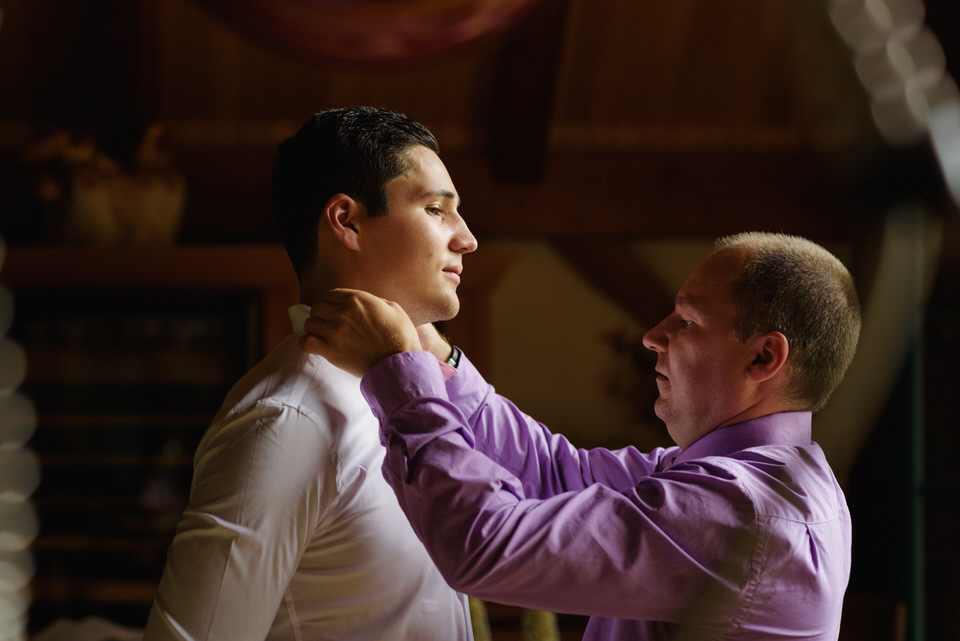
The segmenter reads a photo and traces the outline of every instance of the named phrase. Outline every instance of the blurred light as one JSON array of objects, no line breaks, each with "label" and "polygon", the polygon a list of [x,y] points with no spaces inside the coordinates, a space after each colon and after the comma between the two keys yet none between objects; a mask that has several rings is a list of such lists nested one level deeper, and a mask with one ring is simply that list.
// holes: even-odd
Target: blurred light
[{"label": "blurred light", "polygon": [[922,0],[876,0],[877,2],[885,5],[885,9],[890,17],[889,36],[898,37],[905,40],[909,38],[923,27],[925,20],[925,7]]},{"label": "blurred light", "polygon": [[0,592],[7,591],[18,591],[28,586],[34,572],[33,558],[27,549],[8,551],[0,551]]},{"label": "blurred light", "polygon": [[0,527],[0,551],[12,551],[26,549],[38,534],[38,522],[36,514],[31,504],[27,501],[16,500],[14,501],[0,501]]},{"label": "blurred light", "polygon": [[[14,299],[7,290],[0,288],[0,640],[22,641],[27,638],[27,621],[30,598],[29,584],[35,572],[30,547],[38,532],[38,522],[30,497],[39,484],[40,468],[37,458],[25,445],[35,430],[36,414],[32,403],[17,390],[26,376],[26,354],[21,346],[5,336],[12,325],[14,312]],[[6,246],[0,236],[0,272],[6,255]]]},{"label": "blurred light", "polygon": [[29,589],[22,589],[20,590],[0,591],[0,630],[2,630],[7,623],[15,623],[19,620],[26,621],[26,615],[30,600]]},{"label": "blurred light", "polygon": [[[35,455],[28,449],[20,447],[0,449],[0,505],[4,501],[9,502],[26,500],[38,486],[40,477],[39,464]],[[0,520],[0,533],[5,528]],[[4,514],[0,510],[0,515]]]},{"label": "blurred light", "polygon": [[932,144],[949,192],[956,203],[960,206],[960,91],[952,78],[945,77],[937,89],[929,118],[929,126]]},{"label": "blurred light", "polygon": [[36,422],[36,413],[32,402],[22,394],[15,392],[10,394],[0,395],[0,416],[4,420],[0,421],[0,447],[9,446],[23,446],[34,433]]},{"label": "blurred light", "polygon": [[928,110],[925,97],[916,87],[902,87],[900,93],[873,100],[871,104],[871,112],[880,133],[887,142],[896,146],[907,146],[919,143],[927,136],[927,122]]},{"label": "blurred light", "polygon": [[12,340],[5,338],[0,338],[0,362],[2,366],[0,370],[0,394],[10,393],[22,384],[26,374],[26,354],[20,345]]},{"label": "blurred light", "polygon": [[848,46],[858,52],[866,52],[882,48],[888,35],[893,29],[892,16],[882,0],[851,0],[849,1],[834,2],[830,10],[830,15],[837,32]]},{"label": "blurred light", "polygon": [[888,143],[895,146],[913,146],[929,138],[933,147],[950,193],[956,203],[960,206],[960,102],[955,82],[947,75],[945,55],[939,41],[931,30],[924,26],[925,8],[921,0],[827,0],[828,12],[839,36],[853,50],[855,71],[870,97],[872,115],[879,132]]}]

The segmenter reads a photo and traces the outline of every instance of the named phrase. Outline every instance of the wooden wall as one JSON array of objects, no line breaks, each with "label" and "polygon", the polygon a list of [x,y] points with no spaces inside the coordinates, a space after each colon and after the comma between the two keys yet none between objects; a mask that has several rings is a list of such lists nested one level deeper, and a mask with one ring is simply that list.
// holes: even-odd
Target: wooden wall
[{"label": "wooden wall", "polygon": [[[121,160],[128,157],[147,123],[166,122],[176,162],[187,173],[190,196],[181,238],[186,241],[246,241],[273,238],[265,191],[273,149],[315,110],[364,102],[401,110],[424,122],[438,135],[474,227],[481,235],[709,235],[776,219],[778,226],[820,236],[850,236],[870,214],[849,192],[846,176],[835,171],[851,152],[876,143],[848,58],[821,12],[784,0],[754,0],[735,7],[682,0],[668,4],[571,0],[562,20],[529,26],[515,34],[439,60],[379,70],[301,61],[235,30],[192,0],[103,0],[79,4],[68,0],[11,0],[4,3],[4,23],[0,38],[0,149],[10,163],[24,143],[58,126],[91,134],[102,149]],[[517,72],[527,53],[520,46],[547,28],[557,30],[561,45],[554,56]],[[585,223],[580,213],[596,206],[598,200],[615,221],[609,228]],[[526,153],[525,167],[510,166]],[[548,98],[530,97],[535,88]]]}]

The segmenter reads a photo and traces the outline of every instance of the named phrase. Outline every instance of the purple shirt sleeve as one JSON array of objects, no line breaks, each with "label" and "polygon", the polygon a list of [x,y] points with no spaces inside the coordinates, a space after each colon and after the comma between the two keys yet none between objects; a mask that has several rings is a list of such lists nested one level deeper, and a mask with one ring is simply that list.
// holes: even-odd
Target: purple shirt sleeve
[{"label": "purple shirt sleeve", "polygon": [[[463,360],[456,376],[445,382],[436,359],[424,352],[408,352],[387,358],[365,374],[361,390],[381,424],[381,437],[387,449],[383,470],[411,524],[445,578],[454,588],[482,599],[550,611],[591,615],[586,639],[671,639],[677,624],[698,629],[698,634],[744,639],[835,639],[849,568],[849,520],[839,489],[818,448],[809,442],[809,415],[793,417],[783,425],[807,430],[799,445],[776,443],[766,449],[714,455],[737,429],[704,445],[705,457],[671,466],[677,453],[641,455],[630,449],[614,452],[578,450],[501,399]],[[758,434],[768,433],[767,427],[751,427]]]},{"label": "purple shirt sleeve", "polygon": [[647,455],[632,447],[615,450],[599,449],[587,450],[574,447],[564,436],[550,432],[544,425],[522,412],[509,400],[495,393],[494,388],[485,381],[464,353],[456,375],[446,381],[446,391],[449,402],[461,410],[474,439],[473,446],[522,479],[525,495],[534,498],[546,498],[562,492],[581,489],[599,482],[617,491],[632,487],[641,478],[655,471],[669,451],[658,448]]}]

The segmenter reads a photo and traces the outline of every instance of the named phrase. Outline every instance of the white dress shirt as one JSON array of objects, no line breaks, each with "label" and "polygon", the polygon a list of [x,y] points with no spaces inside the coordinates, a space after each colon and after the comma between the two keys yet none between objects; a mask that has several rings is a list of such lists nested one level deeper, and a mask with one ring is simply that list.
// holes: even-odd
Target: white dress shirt
[{"label": "white dress shirt", "polygon": [[164,639],[214,640],[470,641],[472,637],[467,599],[447,586],[409,525],[380,471],[384,450],[379,441],[378,424],[360,393],[359,379],[300,349],[297,337],[310,310],[300,304],[290,309],[295,332],[236,384],[197,448],[189,504],[176,531],[145,631],[144,641]]}]

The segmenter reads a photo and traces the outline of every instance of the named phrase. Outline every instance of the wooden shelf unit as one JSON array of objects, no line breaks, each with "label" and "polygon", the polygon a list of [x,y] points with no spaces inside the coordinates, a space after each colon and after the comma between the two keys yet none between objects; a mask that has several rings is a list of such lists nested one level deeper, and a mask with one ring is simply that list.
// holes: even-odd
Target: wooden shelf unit
[{"label": "wooden shelf unit", "polygon": [[56,618],[98,615],[126,625],[143,627],[175,528],[187,500],[195,446],[229,388],[245,370],[291,331],[286,309],[299,298],[295,275],[282,247],[272,245],[236,246],[90,247],[51,245],[9,248],[0,267],[0,283],[14,295],[14,322],[10,335],[25,347],[28,373],[22,389],[37,406],[38,425],[29,445],[41,462],[41,483],[32,499],[40,520],[40,532],[32,547],[36,571],[32,585],[31,632],[42,629]]}]

